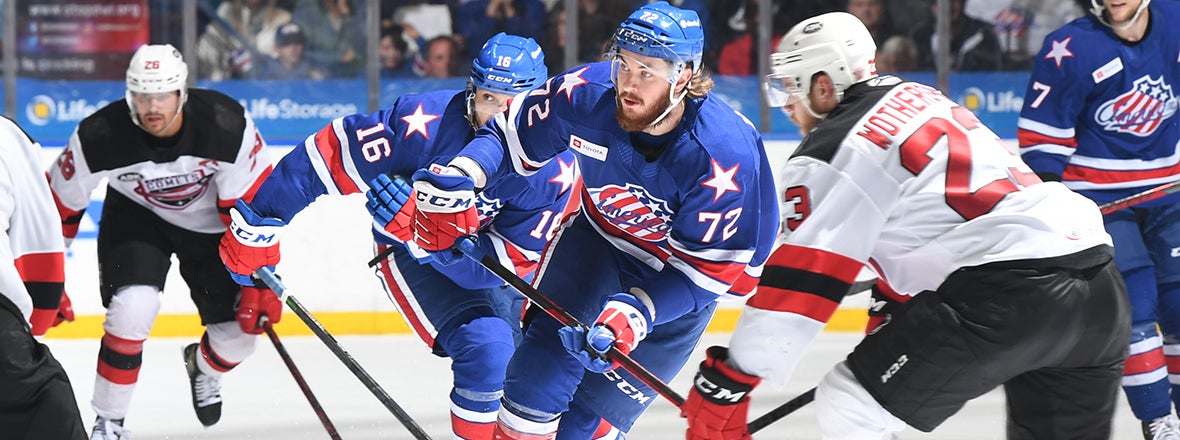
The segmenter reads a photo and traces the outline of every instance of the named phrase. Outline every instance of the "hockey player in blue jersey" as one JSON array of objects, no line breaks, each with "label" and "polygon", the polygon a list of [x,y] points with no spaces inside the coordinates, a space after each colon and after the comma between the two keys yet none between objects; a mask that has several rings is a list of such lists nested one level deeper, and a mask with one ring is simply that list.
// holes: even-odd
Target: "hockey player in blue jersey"
[{"label": "hockey player in blue jersey", "polygon": [[598,357],[613,345],[666,382],[685,364],[710,318],[719,296],[746,295],[751,289],[773,244],[778,221],[774,184],[759,134],[752,124],[709,91],[713,83],[701,71],[703,36],[698,14],[659,1],[635,10],[617,29],[605,61],[577,67],[548,81],[545,86],[513,100],[505,117],[494,119],[445,169],[420,172],[413,186],[419,194],[415,227],[417,244],[428,250],[448,252],[455,240],[469,233],[470,209],[452,209],[475,197],[475,190],[510,176],[531,175],[564,152],[575,151],[583,179],[582,214],[570,220],[544,252],[535,285],[554,302],[591,327],[588,331],[562,325],[542,313],[529,320],[523,339],[509,365],[495,438],[560,439],[614,438],[627,430],[658,395],[629,373]]},{"label": "hockey player in blue jersey", "polygon": [[[450,397],[454,438],[489,439],[499,404],[506,365],[518,338],[524,298],[474,261],[441,253],[431,256],[413,244],[409,220],[415,206],[408,184],[390,175],[410,176],[417,169],[449,161],[474,135],[475,129],[503,110],[512,95],[538,87],[548,76],[542,52],[535,40],[501,33],[489,39],[474,62],[467,91],[446,90],[403,96],[393,106],[370,115],[353,115],[336,119],[282,159],[251,200],[240,201],[235,208],[235,223],[222,242],[222,254],[228,268],[243,282],[249,283],[249,274],[261,266],[274,266],[278,261],[277,237],[263,247],[253,247],[245,237],[269,236],[319,196],[367,192],[369,210],[374,216],[374,235],[377,253],[392,249],[377,267],[378,278],[411,329],[437,356],[451,356],[454,384]],[[495,180],[476,202],[479,245],[487,255],[494,255],[525,278],[534,271],[541,249],[576,203],[569,202],[578,185],[577,166],[571,154],[564,154],[529,178],[519,176]]]},{"label": "hockey player in blue jersey", "polygon": [[[1124,2],[1095,2],[1092,15],[1074,20],[1047,36],[1033,68],[1019,121],[1019,142],[1022,158],[1045,180],[1057,180],[1101,205],[1180,178],[1180,128],[1175,87],[1180,84],[1180,4],[1173,1],[1132,0]],[[1134,415],[1142,421],[1145,438],[1180,439],[1180,429],[1172,405],[1180,399],[1180,303],[1180,197],[1179,193],[1105,215],[1105,227],[1114,240],[1116,262],[1130,292],[1133,315],[1129,357],[1126,363],[1122,385]]]}]

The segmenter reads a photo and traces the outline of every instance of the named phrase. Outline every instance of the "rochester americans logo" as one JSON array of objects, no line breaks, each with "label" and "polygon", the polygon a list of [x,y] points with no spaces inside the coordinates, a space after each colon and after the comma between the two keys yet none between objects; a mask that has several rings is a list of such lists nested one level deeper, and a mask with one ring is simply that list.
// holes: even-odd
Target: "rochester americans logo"
[{"label": "rochester americans logo", "polygon": [[643,187],[627,184],[626,186],[610,185],[600,188],[586,188],[591,200],[605,219],[631,236],[650,242],[658,242],[664,240],[671,227],[671,211],[666,202],[653,196]]},{"label": "rochester americans logo", "polygon": [[1095,122],[1106,130],[1131,134],[1140,137],[1149,136],[1167,119],[1174,115],[1177,109],[1177,101],[1169,84],[1165,83],[1162,75],[1158,80],[1146,75],[1134,82],[1132,89],[1113,99],[1102,104],[1095,113]]}]

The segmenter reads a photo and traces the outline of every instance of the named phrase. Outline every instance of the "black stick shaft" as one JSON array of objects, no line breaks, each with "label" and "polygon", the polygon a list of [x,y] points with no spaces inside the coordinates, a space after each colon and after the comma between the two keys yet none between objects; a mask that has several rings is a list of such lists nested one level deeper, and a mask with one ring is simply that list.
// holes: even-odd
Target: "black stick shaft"
[{"label": "black stick shaft", "polygon": [[286,289],[282,283],[269,268],[264,267],[257,270],[254,274],[281,298],[286,297],[285,303],[313,332],[378,399],[410,432],[418,440],[429,440],[430,438],[425,432],[385,391],[335,339],[298,301],[294,296],[285,295]]},{"label": "black stick shaft", "polygon": [[747,430],[752,434],[805,406],[814,400],[816,388],[813,388],[772,410],[766,414],[748,423]]},{"label": "black stick shaft", "polygon": [[340,440],[341,438],[333,424],[328,417],[325,411],[315,396],[291,357],[281,342],[278,336],[269,322],[264,322],[263,327],[268,337],[271,341],[296,382],[316,414],[327,431],[331,439],[336,440]]},{"label": "black stick shaft", "polygon": [[[456,247],[466,255],[477,260],[487,269],[523,294],[530,300],[538,305],[549,315],[563,325],[588,328],[586,325],[548,298],[494,258],[487,255],[482,255],[472,239],[464,239],[456,243]],[[621,368],[627,371],[673,404],[679,408],[684,404],[684,398],[678,394],[667,384],[629,356],[623,353],[616,347],[612,345],[606,355],[611,360],[619,363]]]}]

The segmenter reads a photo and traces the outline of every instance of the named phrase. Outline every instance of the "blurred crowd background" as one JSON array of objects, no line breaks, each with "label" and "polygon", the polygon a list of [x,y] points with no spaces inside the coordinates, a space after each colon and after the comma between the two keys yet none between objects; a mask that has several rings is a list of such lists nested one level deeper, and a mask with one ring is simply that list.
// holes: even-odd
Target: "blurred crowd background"
[{"label": "blurred crowd background", "polygon": [[[121,98],[124,72],[134,50],[144,43],[170,43],[182,51],[189,65],[191,85],[218,89],[242,100],[266,133],[293,139],[349,112],[371,112],[389,104],[401,94],[462,86],[472,59],[487,38],[500,31],[534,38],[544,48],[551,75],[600,58],[615,28],[629,13],[649,0],[0,0],[2,33],[4,60],[4,113],[51,142],[64,138],[80,119],[110,100]],[[825,12],[843,10],[858,16],[873,33],[879,48],[877,70],[934,84],[955,99],[974,100],[973,110],[1003,131],[1015,118],[1029,68],[1048,32],[1088,12],[1090,0],[669,0],[676,5],[699,13],[706,38],[704,65],[718,81],[718,93],[767,132],[794,134],[793,124],[760,103],[757,82],[766,72],[768,55],[782,34],[802,19]],[[939,22],[949,24],[947,35],[939,35]],[[941,44],[950,49],[945,55],[937,53]],[[939,2],[946,8],[939,21]]]}]

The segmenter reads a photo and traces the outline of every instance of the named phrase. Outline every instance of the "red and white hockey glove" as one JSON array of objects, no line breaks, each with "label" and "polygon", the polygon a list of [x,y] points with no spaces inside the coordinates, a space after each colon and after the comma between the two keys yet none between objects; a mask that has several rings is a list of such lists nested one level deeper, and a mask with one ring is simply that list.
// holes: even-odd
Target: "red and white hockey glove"
[{"label": "red and white hockey glove", "polygon": [[415,242],[423,249],[434,252],[449,250],[456,241],[466,236],[475,234],[479,227],[477,211],[475,205],[474,181],[456,168],[431,165],[430,169],[419,169],[412,177],[414,181],[413,188],[416,193],[416,209],[414,223]]},{"label": "red and white hockey glove", "polygon": [[587,370],[598,373],[604,373],[618,367],[618,363],[607,359],[605,355],[613,344],[624,354],[628,354],[646,337],[651,320],[651,316],[647,306],[630,293],[619,293],[610,296],[594,325],[588,330],[578,327],[567,326],[559,329],[559,336],[565,349],[578,360]]},{"label": "red and white hockey glove", "polygon": [[240,198],[230,210],[231,222],[219,245],[219,255],[235,282],[243,286],[253,286],[252,273],[262,267],[267,267],[273,270],[280,260],[279,235],[286,222],[277,218],[262,217]]},{"label": "red and white hockey glove", "polygon": [[387,175],[383,174],[369,182],[370,189],[366,194],[368,201],[365,206],[373,217],[375,228],[385,231],[399,241],[405,243],[411,242],[415,239],[412,224],[416,209],[416,202],[411,186],[401,178],[392,179]]},{"label": "red and white hockey glove", "polygon": [[283,304],[277,295],[271,289],[265,288],[242,286],[240,293],[236,317],[240,327],[245,333],[257,335],[263,333],[264,329],[260,322],[261,316],[266,316],[269,322],[273,324],[280,322],[283,309]]},{"label": "red and white hockey glove", "polygon": [[749,392],[761,382],[759,377],[745,374],[732,368],[724,362],[728,359],[728,348],[713,345],[706,350],[706,359],[702,361],[693,382],[693,386],[681,410],[681,416],[688,420],[687,440],[748,440],[752,438],[747,428],[747,418],[749,403]]},{"label": "red and white hockey glove", "polygon": [[46,334],[49,328],[55,327],[64,322],[73,322],[75,318],[70,299],[63,289],[58,309],[48,309],[34,308],[30,317],[31,333],[35,336],[42,336]]}]

